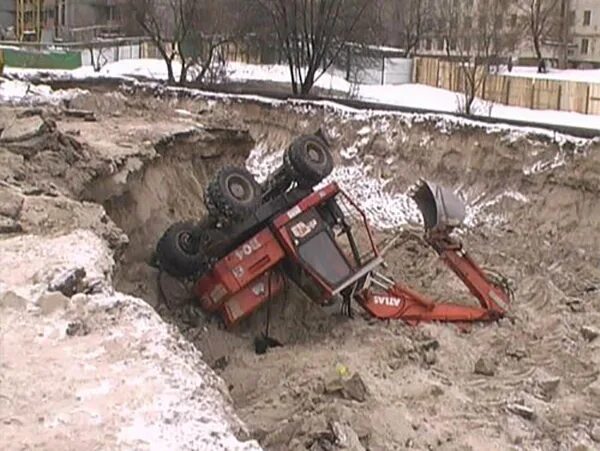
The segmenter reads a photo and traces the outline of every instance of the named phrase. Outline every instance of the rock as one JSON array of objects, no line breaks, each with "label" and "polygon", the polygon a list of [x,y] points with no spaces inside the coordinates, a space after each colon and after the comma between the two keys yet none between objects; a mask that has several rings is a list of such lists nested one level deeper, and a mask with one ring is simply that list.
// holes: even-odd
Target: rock
[{"label": "rock", "polygon": [[38,299],[36,303],[39,308],[44,315],[48,315],[60,309],[64,309],[68,304],[69,300],[66,296],[59,292],[54,292],[50,293],[46,293],[41,296]]},{"label": "rock", "polygon": [[43,134],[46,129],[46,125],[43,119],[37,115],[29,117],[17,119],[6,127],[0,136],[0,142],[9,143],[27,140],[40,135]]},{"label": "rock", "polygon": [[365,402],[367,395],[367,388],[359,374],[355,373],[351,378],[345,379],[338,377],[332,379],[326,382],[324,386],[324,392],[327,394],[337,394],[347,399],[352,399],[361,402]]},{"label": "rock", "polygon": [[22,180],[24,177],[24,157],[16,154],[5,149],[0,148],[0,180]]},{"label": "rock", "polygon": [[10,218],[15,219],[19,216],[24,200],[24,196],[23,196],[15,190],[7,187],[0,187],[0,216],[4,216]]},{"label": "rock", "polygon": [[420,345],[423,350],[427,351],[432,350],[436,350],[439,348],[439,344],[438,340],[434,339],[430,339],[425,341]]},{"label": "rock", "polygon": [[491,358],[487,357],[480,357],[475,364],[474,369],[474,373],[486,376],[492,376],[495,374],[496,366],[495,362]]},{"label": "rock", "polygon": [[600,422],[592,427],[589,433],[590,436],[593,441],[600,443]]},{"label": "rock", "polygon": [[600,337],[600,331],[597,329],[591,326],[582,326],[580,330],[580,331],[582,335],[586,340],[591,342],[591,341],[595,340],[599,335]]},{"label": "rock", "polygon": [[437,357],[435,351],[431,349],[424,353],[424,362],[429,365],[433,365],[437,361]]},{"label": "rock", "polygon": [[86,336],[91,332],[90,328],[85,321],[79,319],[68,323],[66,331],[66,335],[71,336]]},{"label": "rock", "polygon": [[77,293],[81,292],[85,289],[84,283],[84,279],[86,275],[85,269],[81,268],[77,268],[75,269],[70,269],[59,274],[50,282],[48,290],[52,292],[59,292],[68,297],[70,297]]},{"label": "rock", "polygon": [[276,447],[281,449],[285,449],[291,440],[296,434],[298,430],[300,425],[296,422],[291,421],[284,424],[274,431],[266,435],[260,444],[268,448]]},{"label": "rock", "polygon": [[534,419],[535,415],[535,413],[533,409],[529,407],[522,404],[513,403],[515,404],[510,404],[507,406],[508,410],[528,420],[530,420]]},{"label": "rock", "polygon": [[336,444],[340,449],[352,451],[365,451],[364,447],[361,443],[358,435],[350,426],[344,425],[336,421],[335,421],[330,424],[330,428],[335,438]]},{"label": "rock", "polygon": [[67,117],[73,117],[82,118],[86,121],[96,121],[96,118],[94,112],[89,110],[77,109],[65,109],[64,112]]},{"label": "rock", "polygon": [[510,357],[517,359],[515,360],[520,360],[526,357],[527,357],[527,351],[523,348],[515,346],[509,346],[506,350],[506,355]]},{"label": "rock", "polygon": [[5,216],[0,216],[0,234],[7,233],[19,233],[22,231],[22,227],[20,223],[16,220]]},{"label": "rock", "polygon": [[367,393],[367,388],[363,380],[359,374],[355,373],[350,379],[343,381],[343,393],[347,398],[362,402],[366,401]]},{"label": "rock", "polygon": [[12,291],[8,291],[0,295],[0,309],[5,309],[3,308],[11,309],[19,311],[22,311],[26,309],[27,300],[21,297]]},{"label": "rock", "polygon": [[548,378],[542,379],[538,381],[538,385],[545,395],[551,398],[555,393],[560,383],[561,379],[558,377],[550,377]]}]

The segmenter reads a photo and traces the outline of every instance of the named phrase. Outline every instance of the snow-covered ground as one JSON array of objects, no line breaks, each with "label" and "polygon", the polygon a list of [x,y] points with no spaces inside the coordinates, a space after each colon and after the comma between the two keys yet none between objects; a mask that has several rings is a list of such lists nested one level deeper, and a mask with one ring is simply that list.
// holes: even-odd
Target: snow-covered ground
[{"label": "snow-covered ground", "polygon": [[[76,441],[82,449],[195,450],[260,450],[256,441],[239,442],[233,430],[243,428],[229,404],[223,383],[201,359],[201,354],[164,322],[152,308],[142,300],[113,291],[111,282],[114,260],[106,242],[89,230],[78,230],[69,234],[51,238],[27,235],[0,241],[0,329],[4,332],[1,343],[3,367],[2,384],[5,389],[0,404],[4,420],[0,425],[0,434],[12,448],[67,449]],[[85,269],[84,285],[95,287],[95,294],[77,294],[70,299],[59,293],[49,293],[47,288],[77,269]]]},{"label": "snow-covered ground", "polygon": [[[325,74],[315,83],[319,88],[331,90],[338,94],[347,95],[351,94],[355,98],[375,103],[413,108],[419,108],[448,113],[454,113],[459,111],[464,98],[461,94],[438,88],[417,84],[389,85],[353,85],[338,75]],[[600,116],[552,110],[536,110],[493,103],[477,99],[472,110],[479,115],[502,119],[520,120],[542,125],[558,125],[600,129]],[[167,76],[166,66],[162,60],[154,59],[140,59],[136,60],[124,60],[106,65],[100,72],[94,72],[91,67],[85,67],[72,71],[45,71],[57,77],[117,77],[142,76],[159,80],[166,80]],[[283,65],[255,65],[234,62],[227,65],[228,79],[235,81],[254,81],[259,80],[285,83],[289,82],[289,68]],[[34,70],[6,68],[7,74],[31,74]],[[567,73],[591,72],[590,78],[599,77],[600,71],[563,71]],[[512,75],[519,75],[529,73],[523,68],[516,68]],[[9,96],[0,85],[0,99]],[[174,68],[177,75],[179,67],[175,63]],[[556,74],[551,72],[549,76]]]},{"label": "snow-covered ground", "polygon": [[36,85],[18,80],[4,80],[0,79],[0,103],[10,104],[14,103],[25,104],[49,103],[54,104],[60,103],[61,101],[70,99],[83,92],[82,90],[52,90],[48,85]]}]

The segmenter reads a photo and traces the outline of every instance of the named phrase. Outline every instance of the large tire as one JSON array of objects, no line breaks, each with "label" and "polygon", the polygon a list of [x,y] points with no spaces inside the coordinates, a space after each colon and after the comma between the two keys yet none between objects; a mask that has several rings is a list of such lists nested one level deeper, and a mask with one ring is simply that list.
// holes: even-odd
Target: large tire
[{"label": "large tire", "polygon": [[196,275],[204,271],[207,263],[207,259],[199,243],[198,237],[199,229],[198,224],[192,221],[177,222],[168,228],[158,242],[156,252],[159,267],[174,277],[188,277]]},{"label": "large tire", "polygon": [[206,205],[211,215],[215,215],[220,219],[237,221],[243,219],[256,210],[261,202],[261,188],[250,172],[243,168],[228,166],[221,169],[209,184],[206,191],[205,200]]},{"label": "large tire", "polygon": [[333,157],[326,142],[321,138],[315,135],[303,135],[295,139],[287,150],[284,159],[284,164],[293,177],[300,186],[308,188],[315,186],[330,174],[333,169]]}]

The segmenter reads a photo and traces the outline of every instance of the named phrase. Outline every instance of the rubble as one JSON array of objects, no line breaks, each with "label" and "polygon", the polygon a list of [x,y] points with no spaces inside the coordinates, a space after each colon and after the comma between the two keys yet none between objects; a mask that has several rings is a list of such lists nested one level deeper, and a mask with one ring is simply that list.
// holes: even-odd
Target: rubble
[{"label": "rubble", "polygon": [[83,320],[76,320],[68,323],[65,334],[72,337],[75,336],[86,336],[91,332],[90,328],[87,323]]},{"label": "rubble", "polygon": [[551,399],[555,394],[561,381],[561,377],[548,377],[538,380],[537,383],[543,394],[547,399]]},{"label": "rubble", "polygon": [[20,194],[17,190],[4,186],[0,185],[0,216],[4,216],[9,218],[14,219],[18,218],[20,212],[24,201],[24,196]]},{"label": "rubble", "polygon": [[507,406],[508,410],[528,420],[533,420],[535,417],[535,413],[533,409],[529,407],[522,404],[514,403]]},{"label": "rubble", "polygon": [[597,329],[591,326],[582,326],[581,329],[581,334],[583,338],[590,342],[594,340],[599,336],[600,336],[600,330]]},{"label": "rubble", "polygon": [[351,451],[365,451],[365,447],[361,443],[358,435],[350,426],[342,424],[338,422],[333,422],[330,424],[330,428],[335,438],[335,443],[338,448],[339,449]]},{"label": "rubble", "polygon": [[337,394],[347,399],[352,399],[361,402],[365,402],[367,397],[368,391],[366,386],[360,374],[354,373],[350,378],[336,377],[325,384],[325,393],[332,394]]},{"label": "rubble", "polygon": [[493,376],[496,371],[496,365],[494,361],[489,357],[484,356],[479,358],[476,362],[474,366],[474,373],[486,376]]},{"label": "rubble", "polygon": [[85,284],[84,280],[86,276],[85,268],[78,267],[80,268],[71,268],[60,273],[49,283],[48,290],[52,292],[57,291],[61,293],[65,296],[70,297],[77,293],[83,292],[85,288]]},{"label": "rubble", "polygon": [[591,439],[598,443],[600,443],[600,423],[596,423],[591,429],[589,434]]},{"label": "rubble", "polygon": [[0,234],[18,233],[22,231],[22,227],[20,223],[16,220],[5,216],[0,216]]}]

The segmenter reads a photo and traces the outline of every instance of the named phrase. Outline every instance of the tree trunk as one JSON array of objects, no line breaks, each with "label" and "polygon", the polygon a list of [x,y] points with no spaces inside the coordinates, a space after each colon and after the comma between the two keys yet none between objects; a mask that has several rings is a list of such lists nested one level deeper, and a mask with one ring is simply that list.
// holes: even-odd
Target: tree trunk
[{"label": "tree trunk", "polygon": [[314,67],[310,67],[308,71],[305,78],[302,83],[301,86],[301,90],[300,95],[303,97],[307,97],[310,93],[310,92],[314,85],[315,71],[316,70]]},{"label": "tree trunk", "polygon": [[168,82],[170,84],[174,84],[175,82],[174,69],[173,71],[172,59],[166,56],[165,60],[166,66],[167,64]]},{"label": "tree trunk", "polygon": [[189,68],[188,65],[189,64],[187,58],[186,58],[181,50],[181,43],[178,43],[177,47],[178,51],[181,61],[181,68],[179,78],[179,84],[181,85],[185,85],[187,81],[187,73]]},{"label": "tree trunk", "polygon": [[179,84],[181,85],[185,85],[187,81],[187,79],[188,65],[184,62],[182,62],[179,80]]},{"label": "tree trunk", "polygon": [[539,37],[535,36],[534,35],[533,41],[536,54],[538,62],[538,72],[541,72],[541,68],[540,64],[542,61],[542,54],[539,41]]}]

